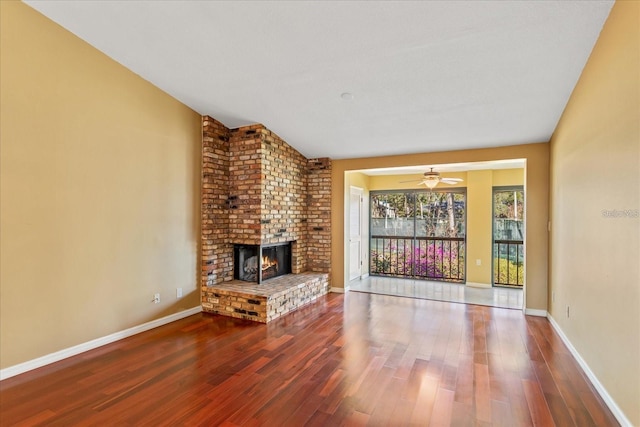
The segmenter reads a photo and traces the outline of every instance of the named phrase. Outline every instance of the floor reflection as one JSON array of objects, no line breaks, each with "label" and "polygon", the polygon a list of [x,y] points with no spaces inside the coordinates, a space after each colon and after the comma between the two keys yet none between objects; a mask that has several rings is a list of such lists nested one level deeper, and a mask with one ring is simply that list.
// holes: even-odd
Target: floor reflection
[{"label": "floor reflection", "polygon": [[349,283],[349,290],[352,291],[412,298],[471,304],[513,309],[523,309],[523,290],[510,288],[477,288],[454,283],[368,276],[367,278],[354,280]]}]

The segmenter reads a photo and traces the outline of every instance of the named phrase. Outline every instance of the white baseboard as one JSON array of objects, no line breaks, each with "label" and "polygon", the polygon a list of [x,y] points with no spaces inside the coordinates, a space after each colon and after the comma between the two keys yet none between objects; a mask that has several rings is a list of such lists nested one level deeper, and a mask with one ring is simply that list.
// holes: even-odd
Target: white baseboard
[{"label": "white baseboard", "polygon": [[347,288],[335,287],[331,287],[330,290],[330,292],[335,293],[344,293],[349,289]]},{"label": "white baseboard", "polygon": [[64,359],[102,346],[128,337],[181,319],[198,313],[202,311],[202,307],[198,306],[193,308],[169,315],[140,325],[80,344],[34,359],[15,365],[0,370],[0,381],[47,365]]},{"label": "white baseboard", "polygon": [[492,285],[490,284],[481,283],[473,282],[466,282],[465,285],[470,287],[479,288],[492,288]]},{"label": "white baseboard", "polygon": [[548,312],[546,310],[538,309],[525,308],[524,313],[525,311],[525,315],[535,316],[542,317],[546,317],[548,316]]},{"label": "white baseboard", "polygon": [[633,427],[630,421],[608,393],[603,385],[601,384],[596,376],[562,330],[559,325],[549,313],[547,317],[555,331],[560,337],[589,379],[600,396],[622,427]]},{"label": "white baseboard", "polygon": [[361,275],[361,279],[365,279],[369,277],[371,275],[368,273],[363,274]]}]

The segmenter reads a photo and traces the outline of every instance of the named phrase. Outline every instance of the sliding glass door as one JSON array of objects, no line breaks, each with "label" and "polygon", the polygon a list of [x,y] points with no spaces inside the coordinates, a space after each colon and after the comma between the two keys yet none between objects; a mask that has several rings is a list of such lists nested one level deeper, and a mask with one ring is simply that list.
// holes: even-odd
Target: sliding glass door
[{"label": "sliding glass door", "polygon": [[370,209],[370,275],[401,277],[461,282],[465,282],[465,254],[466,194],[462,188],[457,190],[417,191],[397,191],[371,192]]},{"label": "sliding glass door", "polygon": [[524,283],[524,191],[522,186],[516,187],[496,187],[493,191],[493,285],[498,286],[522,287]]}]

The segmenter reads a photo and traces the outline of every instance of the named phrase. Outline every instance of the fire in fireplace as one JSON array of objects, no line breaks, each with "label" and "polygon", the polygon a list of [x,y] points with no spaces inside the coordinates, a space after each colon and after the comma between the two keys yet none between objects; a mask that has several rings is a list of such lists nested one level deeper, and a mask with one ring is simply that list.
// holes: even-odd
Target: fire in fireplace
[{"label": "fire in fireplace", "polygon": [[240,280],[260,283],[265,280],[275,277],[291,273],[291,242],[266,246],[256,245],[234,245],[234,278]]}]

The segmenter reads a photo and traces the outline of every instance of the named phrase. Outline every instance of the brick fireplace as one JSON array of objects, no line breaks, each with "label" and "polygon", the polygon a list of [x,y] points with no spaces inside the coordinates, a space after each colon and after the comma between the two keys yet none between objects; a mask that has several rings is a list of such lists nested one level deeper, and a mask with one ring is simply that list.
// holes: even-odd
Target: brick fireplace
[{"label": "brick fireplace", "polygon": [[292,242],[288,242],[264,246],[260,245],[234,245],[234,279],[251,282],[255,282],[259,284],[266,280],[291,273],[291,254]]},{"label": "brick fireplace", "polygon": [[[309,279],[311,273],[321,274],[327,287],[330,270],[330,253],[331,231],[330,221],[331,197],[331,161],[327,159],[307,159],[270,130],[259,124],[233,129],[226,128],[223,124],[208,116],[203,116],[203,122],[201,220],[202,300],[203,310],[221,314],[219,305],[220,297],[219,287],[231,283],[234,290],[248,289],[252,285],[237,283],[240,270],[246,269],[255,273],[256,277],[251,282],[266,284],[281,278],[267,280],[264,276],[263,254],[252,260],[245,257],[240,264],[233,261],[239,247],[255,247],[260,253],[266,248],[288,246],[289,252],[287,272]],[[252,318],[243,312],[233,317]],[[285,280],[295,286],[294,276]]]}]

